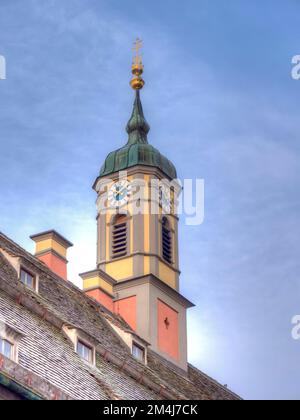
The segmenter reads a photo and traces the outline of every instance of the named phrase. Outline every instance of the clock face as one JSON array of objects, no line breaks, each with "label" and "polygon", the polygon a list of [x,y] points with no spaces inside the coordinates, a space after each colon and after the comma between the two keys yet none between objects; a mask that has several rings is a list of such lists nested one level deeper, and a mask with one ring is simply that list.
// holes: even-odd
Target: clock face
[{"label": "clock face", "polygon": [[108,198],[109,204],[113,207],[119,207],[123,206],[128,203],[132,190],[132,188],[130,182],[126,180],[122,180],[115,183],[110,189],[108,194]]},{"label": "clock face", "polygon": [[161,205],[164,212],[168,214],[171,213],[171,195],[170,188],[164,185],[163,184],[160,188],[160,194],[159,192],[160,200],[160,205]]}]

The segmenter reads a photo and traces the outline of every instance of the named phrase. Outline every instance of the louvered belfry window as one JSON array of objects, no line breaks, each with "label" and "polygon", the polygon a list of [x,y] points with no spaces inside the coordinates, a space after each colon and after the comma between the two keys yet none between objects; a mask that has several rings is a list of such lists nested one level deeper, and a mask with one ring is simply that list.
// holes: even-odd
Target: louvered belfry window
[{"label": "louvered belfry window", "polygon": [[162,251],[163,259],[170,264],[172,264],[172,233],[170,227],[169,222],[167,218],[163,218],[162,223]]},{"label": "louvered belfry window", "polygon": [[127,255],[128,236],[128,232],[127,217],[123,215],[121,215],[117,217],[113,226],[112,237],[112,254],[113,258],[118,258],[123,257]]}]

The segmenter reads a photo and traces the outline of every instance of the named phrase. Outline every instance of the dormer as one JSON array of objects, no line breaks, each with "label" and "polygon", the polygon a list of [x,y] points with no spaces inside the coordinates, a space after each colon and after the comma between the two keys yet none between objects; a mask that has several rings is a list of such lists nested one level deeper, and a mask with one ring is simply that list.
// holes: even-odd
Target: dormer
[{"label": "dormer", "polygon": [[16,271],[19,282],[29,289],[37,293],[39,289],[39,275],[37,271],[28,262],[24,257],[15,255],[6,251],[7,250],[0,249],[0,251],[5,258],[8,262]]},{"label": "dormer", "polygon": [[141,363],[147,365],[148,348],[150,345],[149,343],[140,337],[133,331],[129,329],[123,328],[112,321],[106,318],[106,320],[110,326],[115,332],[120,339],[125,343],[129,350],[132,356]]},{"label": "dormer", "polygon": [[19,343],[23,336],[23,334],[14,327],[0,320],[0,355],[5,357],[17,363],[18,363]]},{"label": "dormer", "polygon": [[81,329],[74,326],[64,325],[63,328],[63,332],[68,339],[74,346],[74,350],[82,360],[92,366],[96,366],[96,349],[97,341],[92,338]]}]

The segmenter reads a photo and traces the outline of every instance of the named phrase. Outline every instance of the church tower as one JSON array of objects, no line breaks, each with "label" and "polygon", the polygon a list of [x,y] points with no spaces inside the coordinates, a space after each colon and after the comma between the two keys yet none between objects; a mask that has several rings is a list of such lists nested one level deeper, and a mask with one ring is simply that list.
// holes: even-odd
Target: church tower
[{"label": "church tower", "polygon": [[180,294],[179,287],[178,219],[177,210],[177,200],[181,192],[181,187],[177,180],[177,174],[175,166],[155,148],[148,143],[148,135],[150,128],[144,116],[140,93],[145,83],[142,77],[144,69],[139,52],[142,42],[137,40],[135,44],[136,53],[132,67],[133,78],[130,83],[135,93],[135,97],[132,115],[127,125],[128,140],[126,145],[108,155],[94,184],[94,189],[97,194],[97,269],[81,275],[85,292],[109,309],[123,317],[134,331],[151,345],[151,349],[187,371],[187,341],[186,310],[193,305]]}]

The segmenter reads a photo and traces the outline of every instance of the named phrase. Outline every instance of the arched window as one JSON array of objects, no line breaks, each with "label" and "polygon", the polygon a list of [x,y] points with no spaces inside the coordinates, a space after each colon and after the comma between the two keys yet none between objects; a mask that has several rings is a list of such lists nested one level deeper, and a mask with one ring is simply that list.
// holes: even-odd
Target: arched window
[{"label": "arched window", "polygon": [[168,219],[165,216],[162,220],[162,255],[164,260],[170,264],[172,264],[172,233]]},{"label": "arched window", "polygon": [[127,255],[128,245],[128,219],[126,215],[118,215],[115,219],[112,228],[112,258],[118,258],[123,257]]}]

